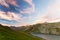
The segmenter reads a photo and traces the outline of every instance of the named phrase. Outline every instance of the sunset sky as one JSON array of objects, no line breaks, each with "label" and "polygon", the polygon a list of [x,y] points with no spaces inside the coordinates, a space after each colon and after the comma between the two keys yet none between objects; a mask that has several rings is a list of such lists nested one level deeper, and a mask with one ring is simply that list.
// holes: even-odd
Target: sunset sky
[{"label": "sunset sky", "polygon": [[46,22],[44,21],[49,22],[56,22],[60,21],[60,0],[0,0],[0,24],[6,25],[11,26],[9,25],[14,26],[19,26],[24,25],[35,24],[41,22],[39,23],[44,22]]}]

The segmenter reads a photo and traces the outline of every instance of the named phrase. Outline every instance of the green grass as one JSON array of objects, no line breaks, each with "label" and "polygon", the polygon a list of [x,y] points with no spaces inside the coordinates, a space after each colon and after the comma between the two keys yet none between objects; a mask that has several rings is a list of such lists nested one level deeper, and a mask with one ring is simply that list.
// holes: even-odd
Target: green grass
[{"label": "green grass", "polygon": [[10,27],[0,25],[0,40],[44,40],[41,38],[35,37],[30,34],[26,33],[27,32],[19,31],[20,32],[12,30],[9,28]]}]

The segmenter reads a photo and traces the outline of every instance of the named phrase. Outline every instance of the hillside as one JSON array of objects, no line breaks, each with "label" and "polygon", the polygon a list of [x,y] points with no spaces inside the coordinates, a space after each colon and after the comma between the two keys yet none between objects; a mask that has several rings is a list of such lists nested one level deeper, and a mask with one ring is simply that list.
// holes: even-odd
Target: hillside
[{"label": "hillside", "polygon": [[25,31],[31,32],[40,33],[49,34],[53,34],[60,35],[60,22],[56,22],[58,23],[48,23],[38,24],[40,23],[33,25],[29,26],[29,28]]},{"label": "hillside", "polygon": [[35,37],[30,34],[26,33],[22,31],[16,32],[18,31],[11,30],[9,27],[0,25],[0,40],[44,40],[41,38]]}]

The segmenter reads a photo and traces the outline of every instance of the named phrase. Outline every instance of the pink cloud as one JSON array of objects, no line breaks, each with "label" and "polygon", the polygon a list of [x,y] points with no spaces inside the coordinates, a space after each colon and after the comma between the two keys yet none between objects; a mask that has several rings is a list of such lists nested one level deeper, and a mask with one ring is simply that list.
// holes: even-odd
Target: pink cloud
[{"label": "pink cloud", "polygon": [[8,3],[14,5],[14,6],[18,6],[17,2],[15,1],[17,0],[0,0],[0,4],[4,6],[9,7]]},{"label": "pink cloud", "polygon": [[[22,0],[28,3],[28,4],[32,6],[30,7],[25,8],[27,9],[22,9],[24,10],[19,12],[21,13],[29,13],[27,14],[32,13],[35,11],[35,6],[33,2],[31,1],[33,0]],[[0,0],[0,4],[4,6],[9,7],[8,3],[14,5],[14,6],[18,6],[17,1],[18,0]]]},{"label": "pink cloud", "polygon": [[[7,13],[5,12],[0,10],[0,18],[8,20],[14,20],[20,22],[18,23],[22,23],[22,25],[25,25],[29,23],[25,22],[24,22],[24,18],[22,18],[21,19],[22,15],[21,14],[17,14],[13,12],[8,11]],[[21,13],[25,13],[29,14],[29,17],[26,17],[25,20],[26,18],[30,20],[31,20],[30,12],[31,13],[33,13],[35,10],[35,6],[33,2],[31,1],[33,0],[23,0],[26,2],[30,5],[32,6],[30,7],[26,7],[28,8],[22,9],[24,10],[19,12]],[[11,4],[15,6],[18,6],[17,1],[18,0],[0,0],[0,5],[2,5],[8,7],[10,6],[8,5]],[[8,24],[3,24],[6,25]],[[8,2],[9,4],[7,4]]]},{"label": "pink cloud", "polygon": [[12,12],[7,12],[7,15],[5,12],[1,11],[0,12],[0,18],[6,19],[9,20],[15,20],[19,22],[23,21],[23,19],[16,14]]},{"label": "pink cloud", "polygon": [[6,2],[11,4],[15,6],[18,6],[17,1],[18,0],[6,0]]},{"label": "pink cloud", "polygon": [[[17,22],[21,23],[21,25],[19,24],[13,26],[16,26],[20,26],[28,24],[28,23],[23,20],[25,19],[20,17],[23,15],[12,13],[14,12],[7,12],[7,13],[3,11],[0,11],[0,18],[12,21],[13,20],[17,21]],[[9,26],[11,26],[13,25],[8,24],[5,24],[1,23],[1,24]]]},{"label": "pink cloud", "polygon": [[6,0],[0,0],[0,4],[4,6],[9,7],[9,6],[6,2]]}]

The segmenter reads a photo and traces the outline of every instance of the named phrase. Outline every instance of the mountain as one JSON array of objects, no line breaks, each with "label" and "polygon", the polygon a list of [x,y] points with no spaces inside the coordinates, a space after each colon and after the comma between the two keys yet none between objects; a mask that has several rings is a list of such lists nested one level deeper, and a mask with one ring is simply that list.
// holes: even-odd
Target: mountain
[{"label": "mountain", "polygon": [[21,31],[26,29],[26,27],[24,26],[17,27],[13,26],[10,26],[11,29],[16,31],[19,30]]},{"label": "mountain", "polygon": [[0,40],[42,40],[44,39],[33,36],[32,35],[22,31],[17,32],[19,31],[15,31],[10,28],[7,26],[2,26],[0,23]]},{"label": "mountain", "polygon": [[32,25],[25,31],[37,33],[50,34],[60,35],[60,22],[55,22],[57,23],[44,23],[40,24],[40,23],[33,25]]}]

